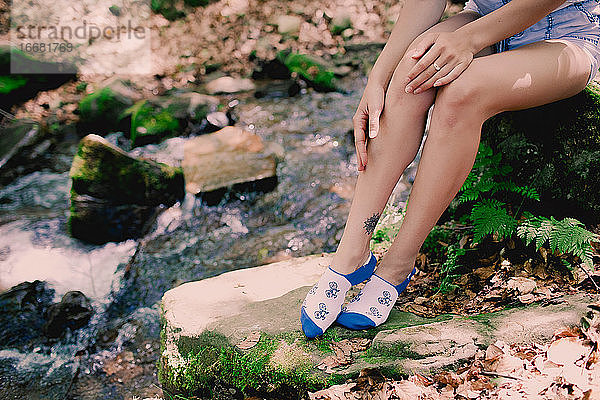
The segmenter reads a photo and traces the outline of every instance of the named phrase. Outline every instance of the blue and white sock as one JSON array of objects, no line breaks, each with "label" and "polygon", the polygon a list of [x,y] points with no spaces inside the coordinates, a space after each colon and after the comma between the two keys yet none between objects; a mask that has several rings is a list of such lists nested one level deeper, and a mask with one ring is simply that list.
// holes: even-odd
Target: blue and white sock
[{"label": "blue and white sock", "polygon": [[313,338],[322,335],[325,331],[336,319],[341,310],[347,292],[351,286],[362,282],[369,278],[373,273],[377,262],[376,258],[371,251],[370,256],[366,263],[350,274],[341,274],[328,267],[319,280],[309,291],[302,305],[300,318],[303,331],[308,338]]},{"label": "blue and white sock", "polygon": [[379,276],[375,273],[356,296],[350,302],[342,311],[337,318],[338,323],[350,329],[359,330],[366,329],[380,325],[386,321],[398,297],[406,288],[416,271],[416,266],[403,282],[398,285],[394,285]]}]

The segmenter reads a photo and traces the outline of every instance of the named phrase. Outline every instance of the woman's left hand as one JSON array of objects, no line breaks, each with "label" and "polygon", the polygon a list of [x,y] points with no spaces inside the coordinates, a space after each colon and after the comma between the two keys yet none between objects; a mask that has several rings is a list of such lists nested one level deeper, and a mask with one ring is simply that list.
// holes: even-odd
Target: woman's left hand
[{"label": "woman's left hand", "polygon": [[416,41],[416,45],[408,50],[409,54],[415,59],[420,59],[409,72],[405,80],[407,93],[412,92],[416,94],[420,93],[431,88],[447,84],[457,78],[469,65],[473,59],[474,53],[467,38],[462,37],[454,32],[439,32],[425,34]]}]

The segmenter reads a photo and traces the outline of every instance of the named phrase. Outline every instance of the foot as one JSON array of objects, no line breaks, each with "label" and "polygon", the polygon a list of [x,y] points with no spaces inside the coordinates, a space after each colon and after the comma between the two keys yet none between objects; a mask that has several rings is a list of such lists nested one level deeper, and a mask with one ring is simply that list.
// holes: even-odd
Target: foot
[{"label": "foot", "polygon": [[375,273],[362,289],[350,302],[342,311],[337,318],[338,323],[350,329],[361,330],[379,326],[387,320],[392,309],[399,295],[405,290],[416,270],[416,266],[405,279],[400,284],[395,285]]},{"label": "foot", "polygon": [[309,291],[301,307],[301,322],[303,331],[308,338],[313,338],[322,335],[325,331],[336,319],[341,310],[346,294],[350,287],[366,280],[372,275],[377,261],[374,255],[370,252],[368,261],[353,272],[346,274],[339,273],[328,267],[319,280]]}]

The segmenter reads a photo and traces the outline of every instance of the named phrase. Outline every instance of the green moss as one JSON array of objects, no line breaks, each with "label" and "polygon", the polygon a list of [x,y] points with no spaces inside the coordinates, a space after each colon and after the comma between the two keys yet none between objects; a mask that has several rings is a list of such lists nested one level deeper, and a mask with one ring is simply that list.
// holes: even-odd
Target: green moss
[{"label": "green moss", "polygon": [[331,91],[338,90],[333,71],[320,60],[315,57],[303,54],[295,53],[288,53],[284,51],[278,53],[278,58],[288,69],[291,73],[295,73],[314,86],[316,90]]},{"label": "green moss", "polygon": [[16,89],[17,89],[26,85],[29,80],[21,75],[5,75],[0,77],[0,94],[6,94],[11,92]]},{"label": "green moss", "polygon": [[337,35],[341,34],[344,30],[352,27],[352,23],[350,18],[346,16],[347,17],[338,18],[334,18],[331,22],[330,27],[330,31],[333,35]]},{"label": "green moss", "polygon": [[[242,351],[231,345],[223,335],[213,332],[205,332],[198,337],[188,338],[179,338],[178,346],[185,361],[183,366],[175,370],[167,370],[164,361],[159,364],[159,380],[168,391],[189,396],[194,395],[211,395],[217,381],[228,387],[233,387],[242,392],[279,393],[298,393],[308,390],[314,391],[323,388],[328,384],[328,380],[324,377],[314,373],[310,363],[299,365],[290,370],[280,367],[274,367],[271,363],[271,357],[281,341],[289,340],[289,335],[279,335],[271,336],[263,334],[257,345],[246,351]],[[161,350],[165,345],[163,333],[164,327],[161,333]]]},{"label": "green moss", "polygon": [[189,6],[194,7],[205,6],[209,4],[209,1],[207,0],[184,0],[184,3]]},{"label": "green moss", "polygon": [[168,109],[162,109],[150,103],[146,100],[141,100],[123,112],[122,117],[131,116],[130,140],[133,147],[143,145],[169,137],[176,136],[180,129],[179,121],[172,115],[172,111]]},{"label": "green moss", "polygon": [[109,131],[118,128],[122,122],[121,113],[123,109],[131,105],[131,100],[115,92],[109,87],[105,87],[86,96],[80,101],[79,106],[80,120],[85,124],[92,125],[96,128],[101,128]]},{"label": "green moss", "polygon": [[411,360],[423,359],[424,357],[411,350],[411,344],[402,342],[396,342],[391,345],[383,345],[373,346],[367,349],[361,356],[361,358],[370,364],[376,364],[387,361],[393,361],[401,359],[413,359]]},{"label": "green moss", "polygon": [[151,0],[151,7],[152,11],[158,14],[162,14],[167,20],[173,21],[182,18],[186,15],[184,11],[179,9],[175,6],[175,1],[171,0]]}]

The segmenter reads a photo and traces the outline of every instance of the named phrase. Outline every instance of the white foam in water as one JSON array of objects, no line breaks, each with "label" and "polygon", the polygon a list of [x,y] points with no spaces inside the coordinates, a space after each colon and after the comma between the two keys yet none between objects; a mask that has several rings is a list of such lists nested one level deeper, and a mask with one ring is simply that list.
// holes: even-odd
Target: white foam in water
[{"label": "white foam in water", "polygon": [[[75,239],[65,238],[61,241],[64,246],[60,245],[56,247],[39,245],[34,243],[34,232],[28,231],[26,222],[19,221],[0,226],[0,287],[6,289],[25,281],[41,280],[48,282],[55,291],[55,301],[59,301],[67,291],[78,290],[90,298],[104,304],[108,302],[108,295],[115,280],[115,273],[118,265],[127,261],[134,254],[136,243],[133,239],[118,243],[111,243],[101,246],[96,246],[90,249],[78,246]],[[60,235],[65,233],[56,232]]]}]

